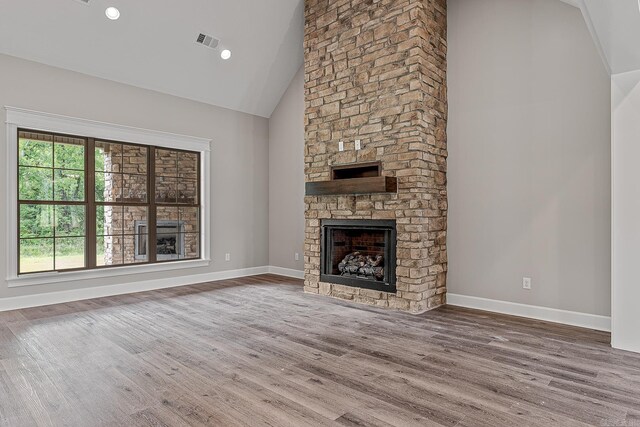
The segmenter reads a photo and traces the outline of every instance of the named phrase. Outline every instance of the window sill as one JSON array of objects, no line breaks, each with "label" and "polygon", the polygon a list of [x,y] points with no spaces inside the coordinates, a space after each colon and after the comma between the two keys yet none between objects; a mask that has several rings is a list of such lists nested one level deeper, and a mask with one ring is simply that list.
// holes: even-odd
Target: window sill
[{"label": "window sill", "polygon": [[64,282],[70,282],[91,279],[105,278],[119,276],[159,272],[210,266],[210,259],[199,259],[195,260],[174,261],[165,263],[121,266],[98,269],[66,272],[57,272],[37,273],[7,278],[8,288],[37,285],[43,285]]}]

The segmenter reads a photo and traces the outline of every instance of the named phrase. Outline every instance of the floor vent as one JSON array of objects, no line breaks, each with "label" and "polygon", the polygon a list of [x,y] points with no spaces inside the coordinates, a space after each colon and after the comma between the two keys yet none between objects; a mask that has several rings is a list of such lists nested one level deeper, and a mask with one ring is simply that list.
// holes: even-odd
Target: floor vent
[{"label": "floor vent", "polygon": [[200,33],[196,39],[196,43],[201,44],[210,48],[215,49],[218,47],[220,40],[208,35],[201,33]]}]

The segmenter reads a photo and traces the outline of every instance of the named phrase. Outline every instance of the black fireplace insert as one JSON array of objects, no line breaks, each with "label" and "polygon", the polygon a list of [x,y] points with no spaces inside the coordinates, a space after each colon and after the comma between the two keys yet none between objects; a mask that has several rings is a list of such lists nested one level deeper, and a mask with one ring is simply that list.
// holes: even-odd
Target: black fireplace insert
[{"label": "black fireplace insert", "polygon": [[322,235],[321,240],[321,281],[388,292],[396,292],[396,220],[326,220],[321,222]]}]

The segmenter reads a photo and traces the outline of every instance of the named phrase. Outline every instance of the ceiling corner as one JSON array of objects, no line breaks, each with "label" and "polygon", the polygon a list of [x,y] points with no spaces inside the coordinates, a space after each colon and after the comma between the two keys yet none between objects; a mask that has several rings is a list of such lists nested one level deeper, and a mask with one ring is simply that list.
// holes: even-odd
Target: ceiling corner
[{"label": "ceiling corner", "polygon": [[589,32],[592,38],[597,51],[599,55],[608,74],[611,75],[612,73],[612,67],[607,56],[602,44],[599,34],[594,25],[589,8],[584,0],[561,0],[570,4],[575,3],[576,7],[580,9],[586,25]]},{"label": "ceiling corner", "polygon": [[581,0],[559,0],[561,1],[577,8],[581,8]]}]

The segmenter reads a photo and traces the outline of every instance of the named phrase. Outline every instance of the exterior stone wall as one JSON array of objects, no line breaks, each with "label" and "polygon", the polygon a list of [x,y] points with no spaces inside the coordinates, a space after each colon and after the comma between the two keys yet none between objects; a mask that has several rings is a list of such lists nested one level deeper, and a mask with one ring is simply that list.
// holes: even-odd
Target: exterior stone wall
[{"label": "exterior stone wall", "polygon": [[[116,202],[127,201],[146,202],[147,182],[146,178],[148,149],[144,147],[114,143],[99,143],[104,164],[104,170],[112,173],[105,174],[102,200]],[[144,258],[136,259],[135,254],[135,221],[147,221],[147,208],[139,206],[116,206],[106,205],[104,209],[103,246],[103,259],[98,260],[98,265],[115,265],[125,263],[145,262]]]},{"label": "exterior stone wall", "polygon": [[[351,196],[305,196],[305,291],[379,306],[419,313],[445,303],[447,262],[446,247],[447,206],[446,181],[446,131],[447,109],[446,74],[446,0],[305,0],[305,175],[308,182],[329,180],[331,165],[380,160],[384,174],[398,178],[398,194],[374,194]],[[395,294],[320,282],[320,243],[321,219],[395,219],[397,223],[397,290]],[[355,151],[355,139],[361,139],[363,149]],[[339,141],[344,141],[344,152],[337,151]]]}]

